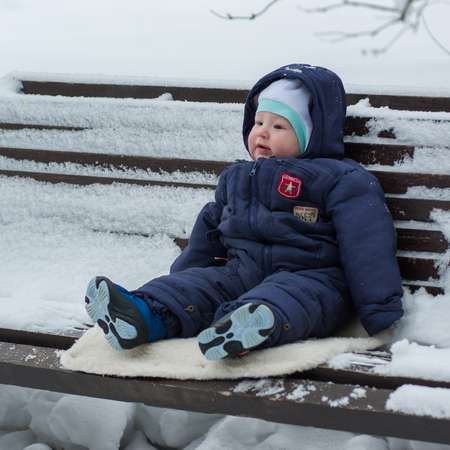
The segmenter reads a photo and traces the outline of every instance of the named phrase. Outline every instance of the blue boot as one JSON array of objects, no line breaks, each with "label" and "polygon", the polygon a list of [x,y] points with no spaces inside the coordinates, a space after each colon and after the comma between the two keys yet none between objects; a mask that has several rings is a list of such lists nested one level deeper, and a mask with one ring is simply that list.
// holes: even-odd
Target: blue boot
[{"label": "blue boot", "polygon": [[231,356],[242,356],[268,339],[274,330],[275,322],[275,318],[273,313],[269,307],[263,304],[248,303],[238,308],[220,319],[210,327],[202,331],[197,337],[200,349],[207,359],[212,360],[219,360]]},{"label": "blue boot", "polygon": [[85,308],[92,321],[101,327],[110,345],[117,350],[130,349],[145,343],[152,342],[162,339],[166,336],[166,329],[163,319],[157,314],[151,311],[150,307],[144,300],[128,291],[105,277],[96,277],[89,281],[85,297]]}]

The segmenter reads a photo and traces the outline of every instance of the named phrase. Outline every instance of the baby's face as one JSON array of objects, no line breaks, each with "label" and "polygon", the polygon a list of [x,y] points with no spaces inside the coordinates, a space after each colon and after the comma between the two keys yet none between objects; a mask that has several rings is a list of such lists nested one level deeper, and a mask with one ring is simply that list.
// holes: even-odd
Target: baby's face
[{"label": "baby's face", "polygon": [[248,137],[248,143],[250,154],[253,160],[260,158],[268,158],[272,156],[284,158],[297,157],[300,155],[299,144],[295,133],[289,121],[279,115],[269,112],[257,112],[255,116],[255,123]]}]

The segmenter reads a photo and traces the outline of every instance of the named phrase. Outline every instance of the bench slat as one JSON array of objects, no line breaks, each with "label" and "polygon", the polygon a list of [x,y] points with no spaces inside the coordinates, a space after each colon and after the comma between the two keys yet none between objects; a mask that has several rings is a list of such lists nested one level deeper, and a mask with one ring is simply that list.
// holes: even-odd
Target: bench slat
[{"label": "bench slat", "polygon": [[[0,122],[0,129],[7,130],[51,130],[74,131],[84,131],[95,128],[86,127],[64,126],[44,124],[34,124],[14,123]],[[368,122],[372,119],[367,117],[347,116],[345,121],[344,132],[344,136],[365,136],[369,133]],[[395,139],[396,137],[394,127],[378,130],[377,137],[391,139]],[[432,120],[428,122],[443,122],[440,120],[436,121]],[[425,118],[422,122],[426,122]]]},{"label": "bench slat", "polygon": [[[43,181],[51,183],[63,183],[81,185],[123,183],[144,186],[157,186],[178,187],[197,188],[214,189],[214,185],[206,184],[184,183],[176,181],[162,181],[112,177],[102,177],[82,175],[75,175],[59,174],[47,172],[37,172],[13,170],[0,170],[0,175],[11,177],[16,177],[31,178],[38,181]],[[450,201],[442,200],[417,199],[400,197],[387,197],[386,202],[394,220],[411,220],[423,222],[431,222],[430,214],[433,209],[437,209],[450,210]]]},{"label": "bench slat", "polygon": [[[92,184],[104,184],[121,183],[132,184],[142,186],[157,186],[176,187],[195,188],[214,189],[213,185],[207,184],[185,183],[177,181],[168,181],[146,180],[129,178],[107,177],[102,177],[82,175],[75,175],[61,174],[46,172],[37,172],[13,170],[0,170],[0,175],[11,177],[31,178],[38,181],[42,181],[52,183],[64,183],[84,186]],[[430,214],[433,209],[439,209],[450,210],[450,201],[442,200],[434,200],[418,199],[398,197],[386,197],[386,203],[394,220],[411,220],[423,222],[431,222]]]},{"label": "bench slat", "polygon": [[[173,96],[174,100],[224,103],[243,103],[248,93],[247,89],[206,88],[202,87],[184,87],[169,85],[164,86],[124,85],[105,83],[92,84],[88,83],[75,83],[51,81],[24,80],[20,80],[22,84],[22,93],[27,94],[97,97],[130,98],[155,98],[169,91]],[[347,93],[346,99],[349,106],[365,98],[369,98],[371,106],[378,107],[386,106],[392,109],[402,110],[437,111],[450,111],[450,97],[405,96],[358,93]]]},{"label": "bench slat", "polygon": [[[230,163],[222,161],[189,160],[174,158],[160,158],[140,156],[118,155],[102,153],[31,149],[0,147],[0,155],[19,160],[26,160],[49,163],[50,162],[65,163],[91,164],[118,167],[123,166],[134,168],[173,171],[177,170],[186,171],[211,171],[218,174]],[[402,161],[407,157],[414,157],[414,147],[405,145],[390,145],[359,143],[345,143],[346,156],[365,165],[374,164],[387,165],[391,166]],[[77,131],[81,130],[74,127],[59,127],[54,129]],[[49,128],[41,125],[41,130]],[[20,125],[16,125],[18,130]]]},{"label": "bench slat", "polygon": [[[387,364],[392,360],[389,351],[369,350],[358,352],[353,352],[354,362],[345,369],[335,369],[325,363],[313,369],[291,376],[295,378],[308,378],[320,381],[331,381],[335,383],[362,385],[386,389],[395,389],[405,384],[412,384],[433,387],[441,387],[450,388],[450,382],[432,380],[409,377],[402,377],[378,374],[373,372],[373,368],[379,366],[380,359],[385,362],[381,365]],[[46,332],[32,332],[24,330],[4,329],[0,328],[0,342],[11,343],[36,347],[45,347],[60,350],[68,350],[87,329],[70,330],[62,330],[56,333]],[[368,363],[361,363],[361,358]]]},{"label": "bench slat", "polygon": [[46,130],[50,130],[73,131],[82,131],[86,128],[69,126],[47,125],[31,124],[12,123],[0,122],[0,129],[5,130],[22,130],[27,129]]},{"label": "bench slat", "polygon": [[392,197],[386,197],[386,203],[395,221],[396,220],[409,220],[423,222],[432,222],[430,215],[433,209],[450,210],[450,201],[444,200],[416,199],[412,198]]},{"label": "bench slat", "polygon": [[[39,181],[45,181],[55,183],[62,182],[72,184],[79,184],[83,185],[95,183],[108,184],[115,182],[135,182],[134,184],[162,186],[197,187],[212,188],[211,185],[195,185],[188,183],[157,181],[137,180],[103,177],[91,177],[72,175],[51,174],[38,172],[33,172],[11,171],[0,170],[0,175],[10,176],[29,177]],[[385,200],[395,220],[408,220],[423,221],[428,222],[432,220],[428,216],[433,209],[439,209],[450,210],[450,201],[415,199],[389,197]],[[399,248],[403,250],[413,250],[420,251],[437,252],[441,253],[446,251],[448,243],[441,232],[433,230],[426,230],[404,229],[398,227]]]},{"label": "bench slat", "polygon": [[[59,362],[58,350],[0,342],[0,383],[9,384],[65,393],[130,402],[141,402],[148,405],[194,411],[251,417],[283,423],[332,429],[434,442],[449,443],[448,420],[395,413],[384,408],[391,391],[386,389],[365,388],[365,397],[358,397],[355,386],[308,380],[275,378],[267,381],[267,387],[277,388],[277,393],[266,395],[256,389],[247,389],[238,381],[201,381],[153,379],[132,379],[91,375],[62,369]],[[300,391],[308,393],[302,397],[294,394]]]},{"label": "bench slat", "polygon": [[[409,280],[427,281],[431,278],[436,280],[440,277],[437,267],[438,259],[426,259],[403,256],[398,256],[397,258],[402,278]],[[188,243],[188,239],[176,238],[175,241],[180,248],[184,249]],[[437,258],[440,255],[436,255]]]},{"label": "bench slat", "polygon": [[376,164],[391,166],[397,163],[402,162],[405,158],[414,156],[414,146],[406,145],[394,145],[359,143],[345,143],[345,156],[363,164],[363,165]]},{"label": "bench slat", "polygon": [[442,188],[446,189],[450,188],[450,175],[444,174],[427,174],[417,173],[382,171],[371,171],[378,179],[385,193],[390,193],[401,194],[405,193],[409,187],[422,186],[429,188]]},{"label": "bench slat", "polygon": [[[429,174],[402,172],[390,172],[376,170],[370,172],[377,177],[384,191],[388,194],[404,194],[409,187],[420,186],[431,188],[450,188],[450,175],[444,174]],[[0,170],[1,174],[12,176],[28,176],[36,179],[42,176],[42,181],[57,182],[63,182],[64,177],[67,183],[76,184],[90,184],[94,183],[107,184],[118,182],[146,185],[161,185],[184,186],[188,183],[172,182],[166,182],[147,180],[139,180],[127,178],[101,177],[44,173],[7,170]],[[189,166],[190,170],[202,170],[204,161],[184,160],[172,160],[167,159],[166,162],[155,158],[154,162],[163,165],[162,170],[172,167],[172,171],[175,170],[176,164],[180,163],[182,168]],[[209,161],[207,165],[209,170],[220,173],[218,169],[227,166],[223,162]],[[209,185],[190,183],[190,187],[214,187]],[[126,160],[131,157],[126,157],[119,156],[118,159],[123,158]],[[141,159],[146,157],[132,157]]]},{"label": "bench slat", "polygon": [[397,235],[397,239],[398,249],[408,251],[431,252],[443,253],[447,251],[449,244],[442,232],[434,230],[425,230],[402,228],[396,227]]},{"label": "bench slat", "polygon": [[[59,130],[78,131],[87,130],[90,128],[84,127],[67,127],[54,125],[13,123],[7,122],[0,122],[0,129],[9,130],[38,129],[36,130]],[[366,135],[369,131],[367,124],[371,118],[355,117],[347,116],[344,131],[344,135],[354,136],[352,135],[361,136]],[[379,135],[379,137],[384,137],[395,138],[395,134],[390,130],[384,130]]]}]

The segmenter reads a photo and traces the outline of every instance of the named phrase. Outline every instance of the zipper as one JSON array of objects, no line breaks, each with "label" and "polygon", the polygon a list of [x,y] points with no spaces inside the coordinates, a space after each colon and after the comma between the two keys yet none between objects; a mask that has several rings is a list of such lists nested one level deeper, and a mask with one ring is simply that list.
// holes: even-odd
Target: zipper
[{"label": "zipper", "polygon": [[251,230],[254,234],[257,234],[253,225],[256,221],[257,203],[257,181],[254,177],[258,168],[259,160],[257,159],[254,163],[248,175],[254,179],[250,179],[250,196],[251,202],[250,200],[249,217],[249,226]]},{"label": "zipper", "polygon": [[[249,227],[252,232],[253,233],[262,240],[262,236],[258,233],[256,231],[254,224],[256,224],[258,201],[258,189],[257,180],[254,178],[251,180],[250,187],[251,190],[250,195],[251,201],[250,205],[249,222]],[[268,274],[269,262],[271,246],[263,243],[263,247],[262,260],[264,273]],[[259,164],[259,160],[256,160],[253,165],[249,173],[249,177],[254,177],[256,173]]]},{"label": "zipper", "polygon": [[257,159],[254,163],[251,170],[250,169],[249,176],[253,177],[256,173],[256,172],[258,165],[259,160]]}]

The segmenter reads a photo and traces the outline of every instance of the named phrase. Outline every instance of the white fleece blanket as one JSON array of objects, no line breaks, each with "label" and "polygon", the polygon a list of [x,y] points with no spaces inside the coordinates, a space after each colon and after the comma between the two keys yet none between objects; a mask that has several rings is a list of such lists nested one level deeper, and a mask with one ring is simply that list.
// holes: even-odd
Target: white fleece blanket
[{"label": "white fleece blanket", "polygon": [[141,346],[134,349],[120,352],[116,351],[109,346],[100,328],[95,326],[84,334],[70,349],[62,353],[60,360],[64,368],[96,374],[132,377],[159,377],[173,379],[194,379],[199,380],[220,379],[256,378],[285,375],[314,368],[340,353],[373,349],[387,342],[387,334],[370,337],[361,332],[361,327],[353,327],[344,334],[360,337],[333,337],[321,339],[313,339],[267,349],[251,351],[246,357],[219,361],[207,361],[199,349],[196,338],[163,340],[155,343]]}]

